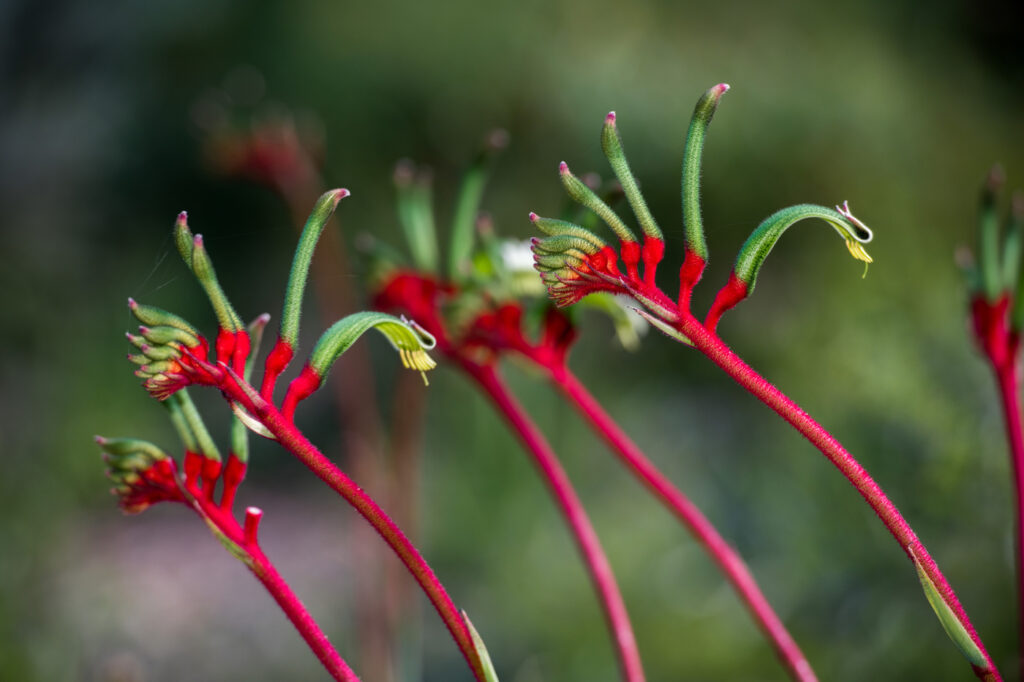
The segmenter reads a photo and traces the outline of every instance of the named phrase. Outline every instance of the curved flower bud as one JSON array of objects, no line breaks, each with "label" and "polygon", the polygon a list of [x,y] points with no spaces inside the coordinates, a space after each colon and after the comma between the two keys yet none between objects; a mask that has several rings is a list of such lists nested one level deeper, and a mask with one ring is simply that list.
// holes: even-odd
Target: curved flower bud
[{"label": "curved flower bud", "polygon": [[409,320],[378,312],[360,312],[345,317],[326,330],[317,343],[307,364],[290,385],[282,406],[282,414],[291,419],[297,404],[319,388],[334,362],[366,332],[374,328],[385,336],[395,350],[399,353],[403,366],[420,372],[427,384],[425,372],[436,367],[436,363],[426,351],[433,349],[436,344],[435,338],[416,323]]},{"label": "curved flower bud", "polygon": [[319,198],[306,222],[295,252],[286,290],[279,334],[280,339],[288,343],[294,349],[297,344],[302,302],[311,261],[317,244],[327,223],[334,213],[339,202],[351,193],[346,189],[335,189],[325,193]]},{"label": "curved flower bud", "polygon": [[185,332],[193,338],[201,337],[199,332],[189,323],[182,318],[174,314],[156,307],[137,303],[133,298],[129,298],[128,303],[131,313],[144,325],[156,327],[170,327]]},{"label": "curved flower bud", "polygon": [[682,199],[684,231],[686,250],[693,253],[706,263],[708,255],[704,234],[700,205],[700,179],[702,155],[706,133],[722,96],[731,88],[728,84],[722,83],[711,88],[703,94],[696,104],[689,127],[686,140],[682,165]]},{"label": "curved flower bud", "polygon": [[650,211],[626,160],[621,141],[616,124],[616,115],[614,111],[606,116],[601,138],[603,151],[620,183],[630,205],[646,237],[663,241],[662,233]]},{"label": "curved flower bud", "polygon": [[205,247],[202,235],[195,235],[192,242],[191,263],[190,267],[204,290],[214,310],[220,328],[232,333],[240,331],[244,328],[240,318],[235,311],[218,280],[212,262]]},{"label": "curved flower bud", "polygon": [[834,210],[813,204],[802,204],[782,209],[765,219],[754,231],[741,248],[728,283],[718,293],[705,321],[705,326],[714,331],[722,314],[748,296],[754,289],[758,272],[765,259],[785,231],[795,223],[808,218],[818,218],[831,225],[844,240],[851,255],[865,263],[865,274],[872,259],[862,245],[871,242],[873,236],[872,231],[849,210],[849,205],[845,202]]},{"label": "curved flower bud", "polygon": [[165,501],[186,502],[186,497],[181,489],[174,460],[152,443],[135,439],[109,439],[96,435],[95,440],[103,453],[103,457],[108,466],[107,474],[114,483],[113,493],[120,498],[119,504],[126,513],[137,514],[157,502]]},{"label": "curved flower bud", "polygon": [[575,201],[593,212],[612,229],[620,240],[625,243],[636,243],[637,239],[634,233],[604,201],[597,196],[595,192],[571,172],[567,164],[563,160],[560,164],[559,170],[562,183],[570,197]]}]

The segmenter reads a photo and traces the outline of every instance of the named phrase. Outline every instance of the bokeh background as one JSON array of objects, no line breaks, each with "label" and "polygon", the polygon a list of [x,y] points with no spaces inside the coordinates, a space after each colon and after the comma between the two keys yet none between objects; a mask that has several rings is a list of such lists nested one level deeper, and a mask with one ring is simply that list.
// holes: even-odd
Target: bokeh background
[{"label": "bokeh background", "polygon": [[[732,85],[712,125],[705,157],[704,206],[712,263],[695,303],[702,310],[726,276],[737,246],[762,218],[785,204],[847,200],[876,233],[867,279],[829,230],[807,224],[789,232],[768,261],[754,296],[726,318],[720,330],[734,348],[829,427],[878,478],[938,559],[1004,673],[1015,678],[1015,619],[1008,463],[992,380],[967,336],[964,289],[952,253],[973,238],[977,188],[992,162],[1003,162],[1011,186],[1024,187],[1024,54],[1020,3],[888,0],[824,3],[531,2],[355,3],[203,1],[0,2],[0,279],[3,295],[0,366],[0,680],[280,680],[325,678],[301,641],[257,584],[186,510],[157,508],[124,518],[108,493],[92,434],[132,435],[175,446],[164,412],[143,393],[124,360],[128,294],[211,326],[213,317],[174,253],[169,232],[177,211],[188,208],[243,316],[278,310],[295,234],[287,207],[268,187],[218,171],[209,154],[210,127],[290,115],[321,151],[326,183],[351,189],[335,225],[350,243],[362,232],[398,243],[391,170],[401,156],[432,166],[443,231],[460,172],[488,129],[504,126],[511,138],[484,200],[502,234],[527,237],[527,211],[555,213],[562,203],[556,163],[608,174],[597,143],[602,116],[614,108],[635,171],[669,239],[665,287],[680,253],[679,164],[688,116],[700,92],[722,80]],[[654,333],[633,354],[619,348],[605,319],[587,317],[572,365],[631,434],[736,545],[823,680],[971,679],[968,667],[940,629],[902,552],[843,478],[798,435],[698,355]],[[615,662],[591,587],[546,489],[500,421],[459,375],[445,367],[432,374],[415,505],[420,547],[484,636],[504,681],[616,680]],[[536,376],[509,365],[513,385],[552,440],[589,508],[619,577],[651,680],[780,680],[785,675],[741,606],[702,552]],[[360,594],[358,516],[270,443],[259,442],[241,500],[265,508],[264,544],[357,671],[371,667],[354,603]],[[424,608],[403,629],[396,680],[468,680],[469,676],[435,614]],[[300,424],[344,466],[351,465],[326,390],[301,411]],[[380,410],[389,414],[397,360],[376,340],[369,342]],[[367,267],[350,248],[347,285],[359,288]],[[215,396],[201,396],[221,434],[228,418]],[[305,326],[307,344],[324,325],[311,305]]]}]

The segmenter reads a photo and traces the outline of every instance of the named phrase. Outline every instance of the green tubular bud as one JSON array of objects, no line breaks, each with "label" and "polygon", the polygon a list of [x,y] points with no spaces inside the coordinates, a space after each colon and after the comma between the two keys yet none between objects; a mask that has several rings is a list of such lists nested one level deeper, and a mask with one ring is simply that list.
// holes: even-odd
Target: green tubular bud
[{"label": "green tubular bud", "polygon": [[468,265],[472,255],[476,221],[486,184],[490,173],[491,163],[497,152],[507,145],[507,133],[503,130],[495,130],[488,135],[484,148],[464,176],[456,201],[452,224],[449,259],[449,273],[452,279],[457,280],[463,278],[469,272]]},{"label": "green tubular bud", "polygon": [[181,357],[181,353],[179,349],[171,345],[155,346],[147,346],[143,350],[144,355],[152,360],[156,361],[175,360]]},{"label": "green tubular bud", "polygon": [[160,325],[161,326],[146,327],[141,330],[143,338],[151,344],[158,345],[165,345],[173,343],[180,343],[190,348],[194,348],[199,345],[199,341],[197,337],[198,331],[194,334],[180,328],[172,326]]},{"label": "green tubular bud", "polygon": [[[137,303],[134,299],[129,298],[128,303],[131,311],[136,318],[145,325],[152,327],[170,327],[187,333],[193,339],[197,339],[199,335],[198,331],[181,317],[156,307]],[[143,336],[155,343],[161,342],[151,339],[144,333]]]},{"label": "green tubular bud", "polygon": [[436,231],[433,214],[431,180],[429,172],[421,170],[418,178],[411,162],[401,161],[396,168],[394,178],[397,191],[397,205],[400,223],[406,238],[414,264],[418,269],[437,273],[439,260]]},{"label": "green tubular bud", "polygon": [[153,375],[163,373],[175,367],[170,361],[155,361],[141,366],[140,370]]},{"label": "green tubular bud", "polygon": [[470,620],[466,612],[462,610],[461,615],[469,631],[474,648],[479,659],[484,673],[484,682],[500,682],[484,642]]},{"label": "green tubular bud", "polygon": [[[347,189],[335,189],[325,193],[319,198],[306,222],[295,252],[286,290],[281,321],[280,336],[294,348],[297,347],[302,302],[310,265],[317,244],[326,225],[334,213],[339,202],[350,194]],[[237,329],[241,329],[240,322]]]},{"label": "green tubular bud", "polygon": [[133,363],[138,365],[143,366],[151,362],[151,358],[143,354],[129,354],[127,357],[128,360]]},{"label": "green tubular bud", "polygon": [[560,165],[560,176],[564,187],[569,195],[573,200],[594,212],[612,229],[620,240],[624,242],[637,242],[634,234],[611,208],[602,200],[582,181],[571,173],[564,160]]},{"label": "green tubular bud", "polygon": [[1003,292],[1001,266],[999,256],[999,222],[996,204],[997,195],[1004,181],[1003,171],[999,166],[994,166],[990,172],[981,194],[979,211],[978,254],[978,262],[984,294],[990,302],[996,301]]},{"label": "green tubular bud", "polygon": [[702,260],[707,261],[708,256],[703,227],[700,206],[700,179],[702,156],[706,133],[716,110],[720,99],[729,89],[729,84],[721,83],[711,88],[703,94],[696,104],[689,127],[685,145],[682,168],[682,198],[684,231],[686,248],[699,256]]},{"label": "green tubular bud", "polygon": [[656,239],[663,240],[663,235],[648,207],[635,178],[630,169],[624,153],[620,137],[617,129],[615,112],[611,112],[607,115],[602,132],[602,149],[620,183],[630,205],[645,235]]},{"label": "green tubular bud", "polygon": [[193,244],[194,236],[189,227],[187,221],[187,212],[183,211],[177,217],[174,229],[174,241],[179,253],[187,267],[192,268]]},{"label": "green tubular bud", "polygon": [[764,220],[754,231],[741,248],[734,267],[734,274],[748,286],[748,294],[753,291],[758,272],[763,262],[784,232],[795,223],[805,219],[818,218],[832,226],[844,240],[852,256],[865,263],[865,270],[872,260],[862,245],[870,242],[873,236],[871,230],[850,212],[845,201],[842,207],[837,206],[835,210],[813,204],[803,204],[781,209]]},{"label": "green tubular bud", "polygon": [[116,456],[107,455],[105,459],[112,475],[142,471],[150,467],[154,463],[154,458],[142,453],[135,453],[130,455]]},{"label": "green tubular bud", "polygon": [[147,345],[147,341],[144,337],[131,334],[129,331],[126,335],[127,340],[134,346],[139,349]]},{"label": "green tubular bud", "polygon": [[569,236],[587,240],[594,244],[598,249],[604,248],[607,244],[596,235],[587,229],[568,221],[546,218],[541,217],[534,213],[530,213],[530,218],[533,224],[542,232],[550,236],[568,235]]},{"label": "green tubular bud", "polygon": [[585,239],[567,235],[558,235],[556,236],[539,239],[535,242],[536,247],[541,250],[550,253],[562,253],[570,249],[576,249],[587,254],[595,254],[600,250],[595,244]]},{"label": "green tubular bud", "polygon": [[534,261],[540,266],[551,269],[556,269],[570,265],[578,268],[586,262],[581,258],[563,253],[561,254],[541,255],[539,254],[535,256]]},{"label": "green tubular bud", "polygon": [[162,402],[168,411],[170,419],[186,450],[193,452],[199,452],[198,443],[186,418],[184,413],[183,402],[188,397],[187,390],[183,388],[168,397],[168,399]]},{"label": "green tubular bud", "polygon": [[375,329],[385,336],[399,353],[404,367],[422,372],[435,368],[436,364],[426,352],[436,345],[434,337],[414,323],[384,313],[372,312],[360,312],[348,316],[335,323],[323,334],[313,350],[309,363],[313,371],[320,377],[324,377],[336,360],[367,331]]},{"label": "green tubular bud", "polygon": [[116,457],[125,457],[137,455],[142,455],[155,460],[160,460],[169,457],[159,447],[147,441],[137,439],[121,438],[108,439],[97,435],[94,439],[102,451]]},{"label": "green tubular bud", "polygon": [[213,308],[220,327],[231,332],[240,331],[243,327],[241,320],[231,305],[218,280],[211,260],[203,242],[202,235],[196,235],[193,240],[192,263],[192,270],[200,284],[203,288]]}]

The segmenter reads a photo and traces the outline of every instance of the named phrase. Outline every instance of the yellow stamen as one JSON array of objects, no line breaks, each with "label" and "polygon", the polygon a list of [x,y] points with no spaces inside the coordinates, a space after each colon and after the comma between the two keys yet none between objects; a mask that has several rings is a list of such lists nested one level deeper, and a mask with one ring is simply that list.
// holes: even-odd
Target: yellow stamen
[{"label": "yellow stamen", "polygon": [[856,259],[864,262],[865,264],[864,272],[861,278],[866,277],[869,264],[873,262],[872,258],[866,251],[861,243],[853,239],[847,239],[846,242],[847,247],[851,255]]}]

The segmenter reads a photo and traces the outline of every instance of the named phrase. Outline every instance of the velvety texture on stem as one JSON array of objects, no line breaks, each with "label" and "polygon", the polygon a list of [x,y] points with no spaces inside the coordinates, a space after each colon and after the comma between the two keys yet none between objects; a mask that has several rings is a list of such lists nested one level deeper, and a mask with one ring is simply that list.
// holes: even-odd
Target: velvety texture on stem
[{"label": "velvety texture on stem", "polygon": [[463,366],[487,394],[532,455],[545,480],[551,488],[577,542],[597,591],[614,639],[623,677],[628,682],[642,682],[645,678],[629,616],[610,565],[586,513],[557,457],[539,430],[506,386],[493,367],[463,362]]},{"label": "velvety texture on stem", "polygon": [[774,648],[793,679],[802,682],[810,682],[818,680],[809,663],[763,594],[742,558],[721,536],[711,523],[693,503],[666,478],[604,410],[598,402],[567,368],[552,369],[549,376],[571,402],[601,435],[626,465],[687,528],[723,572]]},{"label": "velvety texture on stem", "polygon": [[710,332],[691,314],[685,313],[678,324],[679,331],[692,341],[693,345],[753,395],[763,402],[793,426],[838,468],[870,505],[899,543],[909,558],[917,563],[935,586],[944,601],[982,654],[987,666],[970,663],[976,675],[982,680],[998,680],[1002,679],[971,622],[950,585],[924,546],[896,507],[858,461],[827,431],[792,400],[750,367],[716,335]]},{"label": "velvety texture on stem", "polygon": [[325,456],[273,405],[263,400],[253,391],[247,391],[237,384],[231,388],[232,397],[245,405],[276,438],[278,442],[301,461],[333,490],[339,494],[367,520],[388,544],[420,585],[454,638],[477,680],[484,682],[484,672],[465,621],[433,571],[419,552],[389,516],[357,485]]},{"label": "velvety texture on stem", "polygon": [[250,568],[255,577],[261,582],[287,616],[307,644],[334,679],[343,682],[359,682],[359,678],[344,661],[330,643],[327,637],[272,564],[258,548],[246,548],[253,560]]},{"label": "velvety texture on stem", "polygon": [[995,370],[1000,389],[1000,394],[1010,452],[1011,468],[1013,475],[1015,497],[1017,597],[1019,611],[1018,632],[1019,649],[1018,654],[1020,668],[1024,672],[1024,567],[1022,563],[1024,559],[1024,429],[1021,419],[1019,363],[1014,361],[1011,366]]}]

